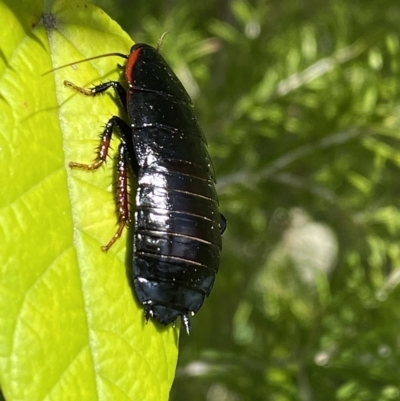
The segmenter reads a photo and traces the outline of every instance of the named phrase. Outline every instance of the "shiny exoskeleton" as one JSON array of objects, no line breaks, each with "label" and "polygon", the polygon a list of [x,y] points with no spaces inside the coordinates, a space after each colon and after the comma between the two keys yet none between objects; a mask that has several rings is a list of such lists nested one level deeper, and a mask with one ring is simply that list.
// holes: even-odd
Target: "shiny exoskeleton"
[{"label": "shiny exoskeleton", "polygon": [[87,95],[96,95],[113,86],[128,115],[129,125],[119,117],[112,117],[104,130],[97,160],[91,165],[70,162],[70,166],[92,170],[97,168],[105,161],[113,129],[117,128],[121,142],[119,148],[117,167],[118,171],[117,196],[120,224],[116,234],[102,250],[107,250],[120,235],[129,218],[127,184],[127,166],[136,175],[138,182],[136,201],[133,264],[133,282],[136,294],[145,311],[146,321],[150,316],[165,325],[173,323],[180,315],[186,331],[190,331],[190,316],[195,314],[211,291],[219,265],[221,246],[221,236],[226,226],[226,220],[219,212],[213,168],[203,133],[193,112],[191,99],[177,77],[156,49],[146,44],[136,44],[131,49],[125,69],[125,76],[128,86],[127,92],[118,81],[107,82],[87,90],[66,81],[67,85]]}]

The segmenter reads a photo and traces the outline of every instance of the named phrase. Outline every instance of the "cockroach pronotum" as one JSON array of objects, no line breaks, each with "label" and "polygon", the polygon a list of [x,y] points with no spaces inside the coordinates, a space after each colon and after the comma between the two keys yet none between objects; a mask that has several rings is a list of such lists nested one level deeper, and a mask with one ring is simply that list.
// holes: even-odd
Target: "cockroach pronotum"
[{"label": "cockroach pronotum", "polygon": [[94,171],[105,162],[114,128],[119,135],[120,142],[117,159],[117,200],[119,223],[117,231],[108,244],[101,248],[106,252],[119,237],[129,221],[128,180],[128,168],[138,181],[133,242],[134,249],[132,267],[133,283],[138,300],[143,305],[146,321],[151,317],[164,325],[173,324],[180,315],[186,332],[190,333],[190,318],[200,309],[205,297],[210,294],[218,269],[222,244],[221,236],[226,227],[226,220],[219,211],[214,172],[204,135],[193,112],[191,99],[179,80],[156,48],[140,42],[132,47],[129,55],[112,53],[87,59],[80,62],[107,56],[119,56],[126,59],[125,74],[128,90],[118,81],[106,82],[87,90],[65,80],[65,85],[87,96],[94,96],[113,87],[127,114],[129,123],[114,115],[108,122],[101,136],[101,141],[96,160],[91,164],[70,162],[70,167]]}]

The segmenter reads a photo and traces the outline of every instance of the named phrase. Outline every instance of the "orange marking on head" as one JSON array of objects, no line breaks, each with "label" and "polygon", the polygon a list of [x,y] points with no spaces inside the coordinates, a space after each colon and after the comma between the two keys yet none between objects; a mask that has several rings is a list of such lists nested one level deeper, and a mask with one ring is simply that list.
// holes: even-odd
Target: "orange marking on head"
[{"label": "orange marking on head", "polygon": [[125,74],[126,81],[127,81],[130,87],[132,84],[133,68],[139,56],[141,48],[137,48],[132,52],[130,54],[126,65]]}]

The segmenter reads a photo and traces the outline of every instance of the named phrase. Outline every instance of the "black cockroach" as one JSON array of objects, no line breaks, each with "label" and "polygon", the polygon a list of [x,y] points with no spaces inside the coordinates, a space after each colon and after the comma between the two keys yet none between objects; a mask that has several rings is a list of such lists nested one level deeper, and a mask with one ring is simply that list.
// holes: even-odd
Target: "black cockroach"
[{"label": "black cockroach", "polygon": [[120,140],[117,159],[117,202],[119,218],[119,227],[110,242],[101,248],[105,251],[119,238],[125,225],[129,222],[128,193],[128,167],[137,178],[138,184],[136,199],[133,264],[133,282],[136,294],[144,309],[146,322],[150,317],[165,325],[174,323],[180,315],[186,332],[190,332],[190,318],[200,309],[205,297],[209,295],[218,271],[221,248],[221,236],[226,226],[226,219],[219,213],[217,196],[214,185],[215,179],[212,164],[204,135],[193,112],[191,99],[182,84],[158,51],[150,45],[139,43],[132,47],[129,55],[111,53],[82,61],[108,56],[119,56],[127,59],[125,74],[128,91],[117,81],[106,82],[86,90],[66,80],[64,84],[88,96],[94,96],[113,87],[128,116],[129,124],[119,117],[113,115],[104,129],[96,160],[92,164],[70,163],[70,167],[95,171],[106,159],[113,130],[117,129]]}]

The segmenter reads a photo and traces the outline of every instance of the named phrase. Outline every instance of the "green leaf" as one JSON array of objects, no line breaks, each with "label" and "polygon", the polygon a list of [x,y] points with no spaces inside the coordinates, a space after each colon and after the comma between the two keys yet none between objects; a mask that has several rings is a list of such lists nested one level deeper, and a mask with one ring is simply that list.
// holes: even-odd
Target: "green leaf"
[{"label": "green leaf", "polygon": [[3,0],[0,4],[0,19],[8,25],[0,31],[0,164],[1,168],[0,209],[1,250],[0,255],[0,384],[6,400],[164,400],[168,398],[176,367],[178,331],[172,327],[164,328],[153,322],[145,324],[142,309],[136,301],[129,283],[129,258],[125,246],[128,240],[126,233],[106,254],[99,249],[114,235],[116,224],[112,163],[93,173],[69,169],[68,161],[92,162],[100,131],[110,117],[120,113],[113,93],[93,98],[83,96],[62,85],[65,79],[86,87],[102,81],[119,79],[120,72],[116,65],[121,60],[111,57],[92,61],[43,74],[55,67],[92,56],[110,52],[128,53],[133,41],[100,9],[82,0],[63,0],[57,1],[21,0],[16,7],[13,0]]}]

